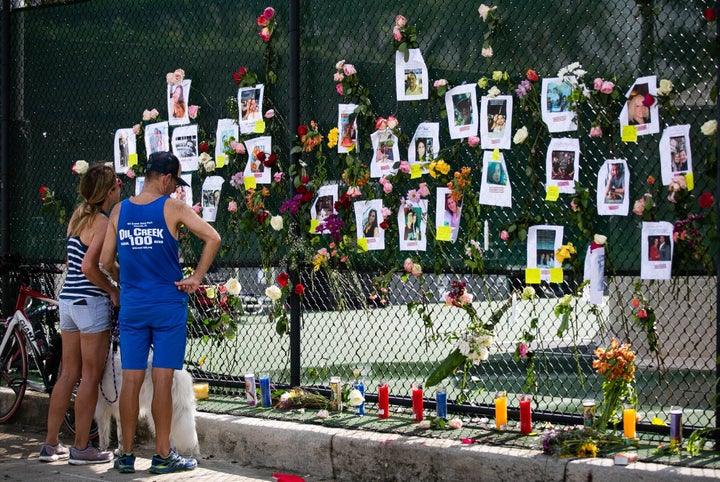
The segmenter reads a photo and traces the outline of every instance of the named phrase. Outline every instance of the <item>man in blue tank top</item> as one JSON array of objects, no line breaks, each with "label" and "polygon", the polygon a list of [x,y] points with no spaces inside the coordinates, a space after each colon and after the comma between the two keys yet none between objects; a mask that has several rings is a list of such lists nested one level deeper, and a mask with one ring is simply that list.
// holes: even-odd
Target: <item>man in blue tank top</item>
[{"label": "man in blue tank top", "polygon": [[[170,447],[170,428],[172,416],[172,396],[173,372],[183,368],[187,328],[188,295],[197,289],[214,258],[221,241],[217,232],[184,202],[168,196],[180,185],[188,185],[181,177],[181,168],[178,158],[170,152],[157,152],[149,156],[144,186],[141,193],[116,205],[111,214],[100,261],[104,267],[120,284],[120,309],[119,320],[123,381],[119,401],[124,453],[116,459],[115,468],[124,473],[134,472],[133,444],[139,411],[139,394],[145,375],[150,347],[153,348],[152,378],[154,387],[152,409],[156,430],[156,451],[150,471],[154,473],[165,473],[195,469],[196,460],[181,457]],[[205,243],[197,265],[191,277],[183,278],[179,260],[178,230],[182,224]]]}]

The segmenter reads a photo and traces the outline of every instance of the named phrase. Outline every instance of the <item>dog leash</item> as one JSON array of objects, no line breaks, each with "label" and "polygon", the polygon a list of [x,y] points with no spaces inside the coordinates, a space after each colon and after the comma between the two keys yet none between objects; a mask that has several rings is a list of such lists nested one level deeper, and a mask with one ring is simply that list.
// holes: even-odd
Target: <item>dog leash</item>
[{"label": "dog leash", "polygon": [[119,391],[117,385],[116,368],[114,363],[115,359],[115,354],[117,351],[119,344],[119,335],[118,308],[112,306],[111,321],[111,334],[108,352],[107,351],[105,363],[106,365],[109,359],[112,365],[113,383],[115,394],[113,400],[110,400],[104,391],[102,382],[100,385],[100,392],[107,403],[114,404],[119,399]]}]

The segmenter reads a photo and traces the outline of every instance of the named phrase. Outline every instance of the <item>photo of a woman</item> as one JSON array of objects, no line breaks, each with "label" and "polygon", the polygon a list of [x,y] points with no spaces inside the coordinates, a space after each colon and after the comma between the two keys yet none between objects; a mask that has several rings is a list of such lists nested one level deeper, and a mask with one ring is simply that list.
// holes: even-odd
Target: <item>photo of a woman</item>
[{"label": "photo of a woman", "polygon": [[656,261],[660,260],[660,255],[659,246],[660,242],[659,237],[654,236],[648,238],[649,248],[649,252],[648,259],[651,261]]},{"label": "photo of a woman", "polygon": [[379,227],[377,217],[377,209],[370,209],[364,217],[363,228],[363,236],[366,238],[374,238],[379,236]]},{"label": "photo of a woman", "polygon": [[432,159],[432,142],[431,144],[432,139],[428,138],[418,138],[415,145],[416,149],[416,162],[430,162]]},{"label": "photo of a woman", "polygon": [[489,162],[488,167],[487,182],[491,184],[501,185],[505,185],[507,182],[505,174],[502,163],[498,162]]},{"label": "photo of a woman", "polygon": [[404,233],[404,239],[410,241],[417,241],[421,240],[420,220],[420,216],[419,209],[415,208],[411,208],[406,210],[405,224]]},{"label": "photo of a woman", "polygon": [[182,83],[174,86],[171,90],[172,108],[172,117],[175,119],[181,119],[185,117],[187,108],[184,96],[184,89]]},{"label": "photo of a woman", "polygon": [[648,84],[636,84],[628,97],[627,104],[627,111],[628,125],[640,125],[650,123],[650,108],[645,105],[646,100],[645,100],[648,95]]},{"label": "photo of a woman", "polygon": [[452,197],[451,193],[447,193],[445,196],[445,211],[444,224],[453,228],[457,228],[459,224],[461,212],[460,211],[460,207],[457,201]]}]

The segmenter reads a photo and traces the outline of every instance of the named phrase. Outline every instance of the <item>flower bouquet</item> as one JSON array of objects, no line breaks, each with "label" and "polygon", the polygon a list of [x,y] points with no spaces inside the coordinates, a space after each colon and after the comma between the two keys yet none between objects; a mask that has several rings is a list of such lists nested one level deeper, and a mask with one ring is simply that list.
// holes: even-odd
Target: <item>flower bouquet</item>
[{"label": "flower bouquet", "polygon": [[597,457],[598,453],[602,450],[614,446],[618,446],[618,448],[625,448],[623,438],[610,434],[605,434],[580,426],[565,427],[560,429],[551,428],[543,433],[542,445],[544,454],[558,456],[562,458],[570,457],[589,458]]},{"label": "flower bouquet", "polygon": [[634,389],[635,355],[629,343],[620,344],[616,339],[612,339],[610,348],[599,348],[595,350],[595,359],[592,363],[592,367],[605,378],[602,386],[604,394],[600,409],[601,413],[596,422],[595,427],[599,433],[604,433],[610,420],[615,416],[622,407],[623,399],[627,402],[635,404],[638,400]]},{"label": "flower bouquet", "polygon": [[299,408],[326,409],[329,405],[329,400],[320,394],[314,393],[299,387],[296,387],[285,391],[280,394],[279,400],[275,406],[275,408],[286,410]]}]

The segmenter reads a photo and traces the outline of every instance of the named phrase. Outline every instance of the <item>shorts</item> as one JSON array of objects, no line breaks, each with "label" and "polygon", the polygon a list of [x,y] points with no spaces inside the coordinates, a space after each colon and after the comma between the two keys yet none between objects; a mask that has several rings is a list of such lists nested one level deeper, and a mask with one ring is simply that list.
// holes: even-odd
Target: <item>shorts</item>
[{"label": "shorts", "polygon": [[175,302],[174,303],[146,304],[135,306],[122,305],[119,314],[120,349],[123,369],[132,370],[146,370],[150,347],[153,347],[153,367],[174,369],[179,370],[183,368],[187,333],[187,302]]},{"label": "shorts", "polygon": [[109,298],[102,296],[96,296],[75,300],[59,299],[59,306],[60,330],[68,332],[75,332],[79,331],[85,334],[97,333],[111,329],[111,320],[112,306]]}]

